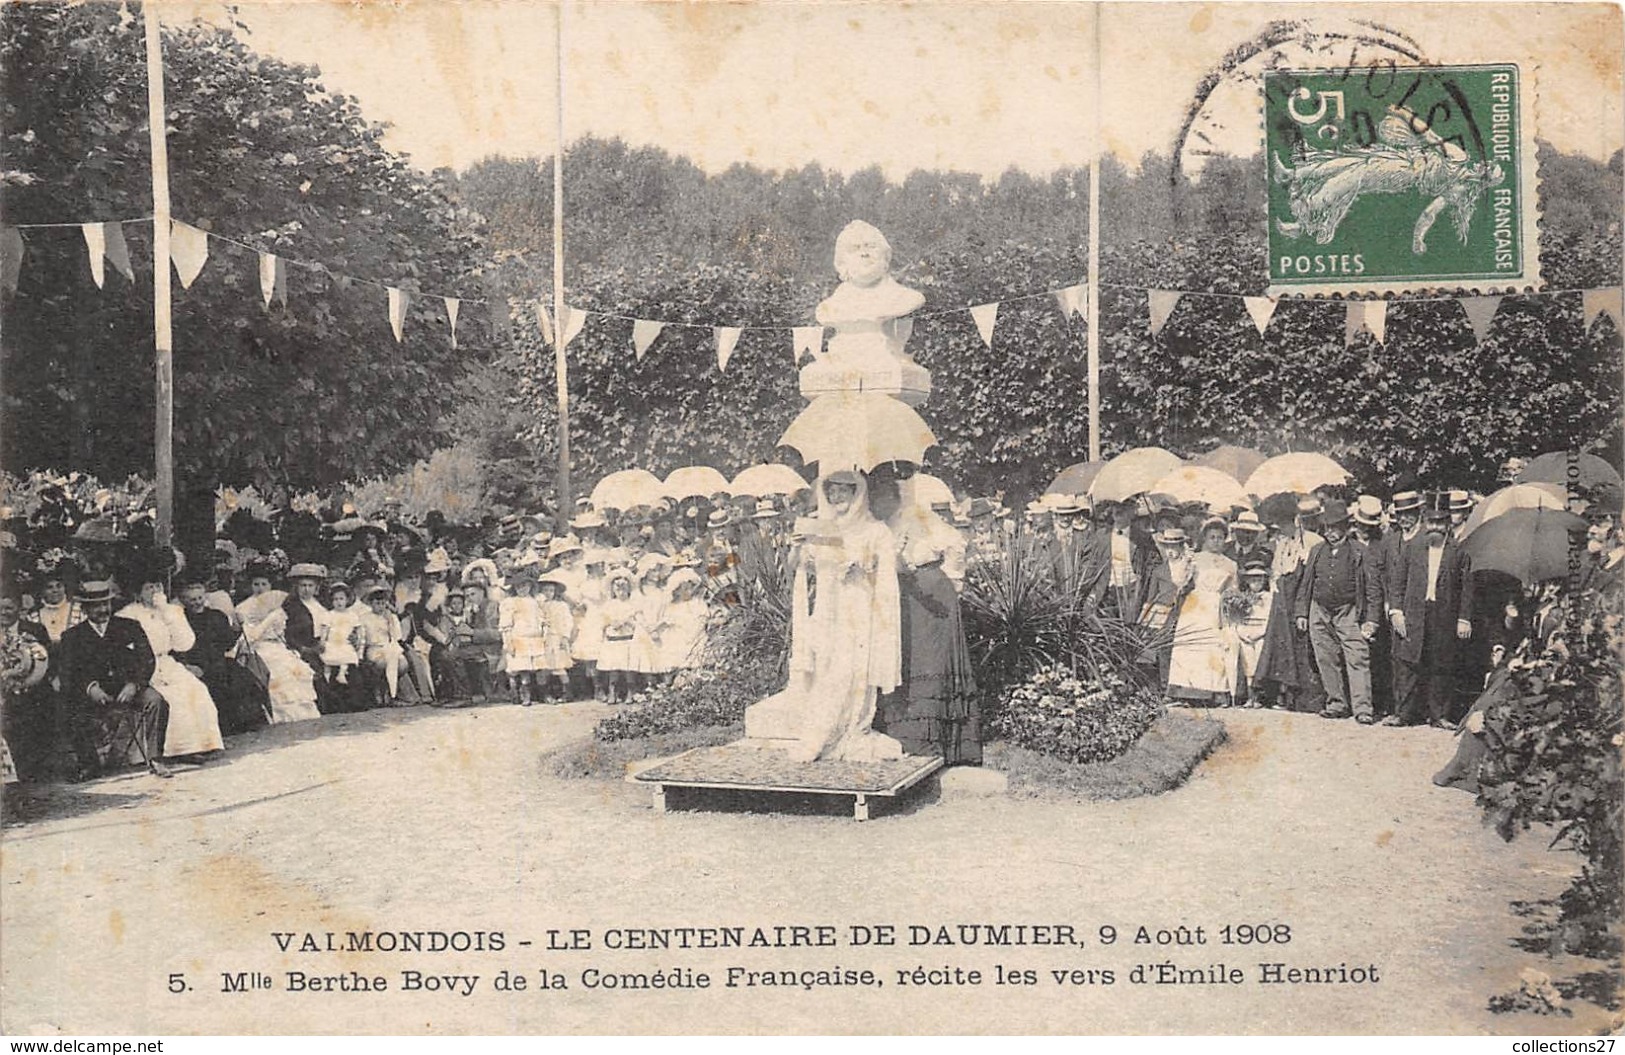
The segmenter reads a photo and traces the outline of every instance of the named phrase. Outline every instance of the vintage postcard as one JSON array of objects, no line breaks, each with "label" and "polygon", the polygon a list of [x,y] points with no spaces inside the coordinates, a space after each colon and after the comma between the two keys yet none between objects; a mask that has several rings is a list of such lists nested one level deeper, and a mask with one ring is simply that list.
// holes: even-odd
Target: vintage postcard
[{"label": "vintage postcard", "polygon": [[1625,1027],[1621,1000],[1622,314],[1625,93],[1621,8],[1603,3],[778,2],[33,0],[0,5],[0,685],[0,1031],[10,1036],[485,1034],[1611,1035]]}]

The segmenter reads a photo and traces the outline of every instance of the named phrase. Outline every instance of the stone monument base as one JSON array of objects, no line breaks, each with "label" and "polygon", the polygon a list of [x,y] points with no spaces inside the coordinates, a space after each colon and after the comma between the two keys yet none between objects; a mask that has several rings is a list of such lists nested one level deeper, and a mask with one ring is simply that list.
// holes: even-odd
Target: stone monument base
[{"label": "stone monument base", "polygon": [[833,355],[801,368],[799,375],[800,394],[809,401],[826,394],[861,391],[877,392],[897,398],[911,407],[918,407],[926,401],[931,391],[930,371],[911,360],[899,358],[856,365],[844,363]]}]

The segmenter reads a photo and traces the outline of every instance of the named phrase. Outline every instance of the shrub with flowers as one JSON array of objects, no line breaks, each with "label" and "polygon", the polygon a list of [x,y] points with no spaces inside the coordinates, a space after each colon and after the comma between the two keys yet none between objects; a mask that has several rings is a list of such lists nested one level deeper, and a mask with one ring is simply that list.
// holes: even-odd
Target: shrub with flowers
[{"label": "shrub with flowers", "polygon": [[1086,763],[1112,760],[1133,745],[1165,710],[1158,692],[1106,669],[1094,675],[1078,676],[1065,667],[1050,664],[1005,692],[994,721],[995,732],[1018,746],[1070,762]]}]

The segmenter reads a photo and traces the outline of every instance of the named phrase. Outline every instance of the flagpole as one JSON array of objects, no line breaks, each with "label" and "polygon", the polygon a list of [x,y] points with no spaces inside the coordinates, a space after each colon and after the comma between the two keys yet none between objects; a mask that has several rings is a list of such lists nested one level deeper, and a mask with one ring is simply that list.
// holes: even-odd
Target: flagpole
[{"label": "flagpole", "polygon": [[1086,294],[1088,395],[1088,455],[1091,462],[1101,458],[1100,434],[1099,293],[1100,166],[1101,138],[1101,45],[1100,24],[1102,4],[1091,5],[1094,41],[1091,140],[1089,179],[1088,278]]},{"label": "flagpole", "polygon": [[166,133],[166,111],[160,27],[156,3],[150,0],[143,4],[148,90],[152,194],[153,199],[154,315],[156,391],[155,425],[156,501],[155,540],[160,548],[172,546],[174,517],[172,317],[170,260],[171,214]]},{"label": "flagpole", "polygon": [[557,9],[556,59],[558,72],[557,139],[553,165],[553,325],[557,402],[559,458],[558,473],[558,507],[556,514],[559,531],[564,530],[573,510],[573,497],[570,462],[569,403],[565,343],[564,266],[563,156],[565,145],[564,97],[565,79],[564,56],[565,2],[560,0]]}]

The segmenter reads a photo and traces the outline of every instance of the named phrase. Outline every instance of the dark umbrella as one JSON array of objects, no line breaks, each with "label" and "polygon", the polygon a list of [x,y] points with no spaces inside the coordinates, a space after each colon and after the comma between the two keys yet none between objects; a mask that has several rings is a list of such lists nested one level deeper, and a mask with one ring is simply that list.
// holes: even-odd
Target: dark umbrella
[{"label": "dark umbrella", "polygon": [[1104,465],[1105,461],[1087,461],[1074,464],[1062,471],[1046,488],[1046,493],[1069,495],[1084,495]]},{"label": "dark umbrella", "polygon": [[1231,476],[1239,482],[1247,480],[1256,469],[1268,459],[1267,455],[1258,450],[1232,445],[1221,445],[1213,450],[1192,459],[1191,464],[1202,467],[1214,468]]},{"label": "dark umbrella", "polygon": [[1571,457],[1569,452],[1559,451],[1543,454],[1531,460],[1517,476],[1515,482],[1524,484],[1549,483],[1591,490],[1610,487],[1617,494],[1623,482],[1620,473],[1604,459],[1594,454],[1576,453],[1573,457],[1573,473],[1571,477]]},{"label": "dark umbrella", "polygon": [[1260,521],[1266,524],[1281,526],[1293,524],[1297,515],[1298,497],[1295,493],[1285,492],[1272,495],[1260,502],[1255,511]]},{"label": "dark umbrella", "polygon": [[1473,571],[1496,570],[1515,576],[1527,585],[1563,578],[1570,573],[1570,553],[1575,552],[1583,559],[1587,526],[1584,519],[1567,511],[1545,508],[1511,510],[1481,524],[1462,544],[1471,561]]}]

